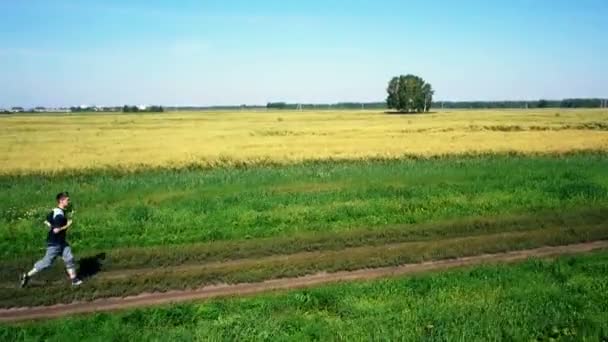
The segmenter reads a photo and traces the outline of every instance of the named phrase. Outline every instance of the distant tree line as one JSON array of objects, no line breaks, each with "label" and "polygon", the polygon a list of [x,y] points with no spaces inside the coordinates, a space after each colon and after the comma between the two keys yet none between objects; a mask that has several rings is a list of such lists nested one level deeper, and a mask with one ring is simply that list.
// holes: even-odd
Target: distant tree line
[{"label": "distant tree line", "polygon": [[163,107],[165,111],[195,111],[216,110],[247,110],[264,109],[267,107],[264,105],[218,105],[214,106],[169,106]]},{"label": "distant tree line", "polygon": [[[300,108],[304,110],[320,110],[327,109],[331,110],[344,109],[374,109],[379,110],[388,109],[387,102],[359,102],[321,103],[302,103],[270,102],[265,105],[207,106],[173,106],[169,107],[153,106],[142,108],[126,105],[122,107],[70,107],[69,111],[78,113],[83,112],[149,112],[182,111],[227,110],[261,110],[265,109],[290,110],[295,110]],[[427,108],[450,109],[511,109],[534,108],[608,108],[608,99],[590,98],[569,98],[571,99],[555,100],[507,101],[432,101]],[[49,109],[43,107],[27,108],[15,106],[8,109],[0,109],[0,114],[27,113],[44,112]]]},{"label": "distant tree line", "polygon": [[583,98],[572,98],[574,99],[552,100],[543,100],[545,99],[529,101],[438,101],[433,103],[433,106],[438,108],[467,109],[494,109],[539,108],[600,108],[608,103],[606,100],[591,98],[587,99]]},{"label": "distant tree line", "polygon": [[[597,99],[573,98],[574,99],[554,100],[508,101],[432,101],[431,107],[437,109],[514,109],[537,108],[602,108],[602,101],[604,101],[604,108],[608,108],[608,100]],[[387,102],[349,102],[330,104],[303,104],[280,102],[270,102],[265,107],[269,109],[278,109],[293,110],[298,109],[298,104],[304,109],[388,109]]]},{"label": "distant tree line", "polygon": [[607,108],[606,99],[591,99],[565,99],[560,102],[560,107],[565,108],[596,108],[600,107]]},{"label": "distant tree line", "polygon": [[316,109],[316,110],[325,109],[386,109],[386,103],[382,102],[344,102],[329,104],[293,103],[279,102],[269,102],[266,106],[267,109],[277,109],[294,110],[299,108],[307,110]]},{"label": "distant tree line", "polygon": [[435,108],[456,109],[500,109],[545,108],[559,108],[561,101],[556,101],[540,100],[538,101],[439,101],[434,103]]},{"label": "distant tree line", "polygon": [[135,106],[130,106],[126,105],[122,107],[122,112],[127,113],[148,112],[164,112],[164,108],[161,106],[150,106],[143,108],[142,108]]},{"label": "distant tree line", "polygon": [[97,107],[80,107],[72,106],[74,107],[70,107],[70,111],[73,112],[77,113],[84,112],[92,112],[99,111],[95,108]]}]

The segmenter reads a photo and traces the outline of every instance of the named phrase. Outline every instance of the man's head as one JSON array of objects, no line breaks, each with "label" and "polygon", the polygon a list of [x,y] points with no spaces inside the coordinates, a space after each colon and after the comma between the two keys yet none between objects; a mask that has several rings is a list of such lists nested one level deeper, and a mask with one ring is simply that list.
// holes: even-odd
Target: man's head
[{"label": "man's head", "polygon": [[66,192],[62,192],[58,194],[57,194],[56,198],[58,207],[62,209],[64,209],[68,207],[70,201],[69,194],[67,191]]}]

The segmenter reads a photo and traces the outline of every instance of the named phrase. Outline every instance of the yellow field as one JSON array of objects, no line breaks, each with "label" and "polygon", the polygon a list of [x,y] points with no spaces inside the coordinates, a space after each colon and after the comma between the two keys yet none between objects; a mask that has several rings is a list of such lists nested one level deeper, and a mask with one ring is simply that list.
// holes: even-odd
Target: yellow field
[{"label": "yellow field", "polygon": [[608,110],[548,110],[456,111],[419,115],[389,115],[379,111],[267,112],[225,112],[173,113],[138,115],[114,114],[9,116],[0,118],[0,174],[116,166],[131,168],[146,166],[178,166],[195,163],[209,165],[266,160],[284,162],[329,158],[397,157],[406,154],[431,155],[472,152],[561,152],[589,149],[608,150]]}]

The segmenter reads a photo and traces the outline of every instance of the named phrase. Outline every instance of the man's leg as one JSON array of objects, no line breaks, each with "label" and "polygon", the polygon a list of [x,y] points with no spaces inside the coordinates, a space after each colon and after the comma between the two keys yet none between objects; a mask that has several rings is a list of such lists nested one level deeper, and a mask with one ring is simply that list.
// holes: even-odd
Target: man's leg
[{"label": "man's leg", "polygon": [[28,273],[24,273],[21,278],[21,287],[25,286],[29,280],[29,278],[41,271],[51,266],[55,258],[60,254],[61,250],[60,246],[48,245],[45,256],[34,264],[34,266]]},{"label": "man's leg", "polygon": [[77,278],[76,270],[75,267],[73,254],[72,254],[70,246],[65,246],[63,249],[62,253],[62,257],[64,261],[66,269],[70,278],[72,281],[72,285],[76,286],[81,284],[83,282]]}]

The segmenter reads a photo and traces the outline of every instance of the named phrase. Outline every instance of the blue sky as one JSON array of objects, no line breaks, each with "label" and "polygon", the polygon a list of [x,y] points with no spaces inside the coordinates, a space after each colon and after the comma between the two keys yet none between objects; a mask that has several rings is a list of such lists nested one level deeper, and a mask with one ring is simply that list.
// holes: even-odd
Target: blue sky
[{"label": "blue sky", "polygon": [[178,105],[263,104],[269,101],[307,102],[369,101],[384,100],[386,84],[392,75],[413,73],[425,78],[436,90],[436,100],[488,100],[578,97],[608,97],[608,0],[594,0],[398,1],[362,0],[176,1],[164,0],[118,1],[37,0],[19,1],[1,0],[0,6],[0,106],[37,106],[149,104]]}]

